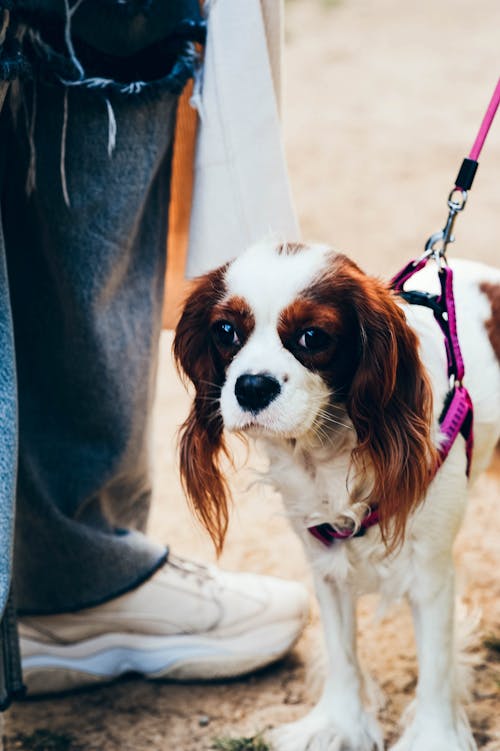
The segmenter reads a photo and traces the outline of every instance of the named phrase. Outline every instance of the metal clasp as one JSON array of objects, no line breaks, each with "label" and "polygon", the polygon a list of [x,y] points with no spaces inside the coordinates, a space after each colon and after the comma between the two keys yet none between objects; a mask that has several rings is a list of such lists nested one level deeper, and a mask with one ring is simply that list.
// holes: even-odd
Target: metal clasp
[{"label": "metal clasp", "polygon": [[454,188],[449,194],[447,203],[449,210],[445,226],[442,230],[436,232],[430,236],[426,243],[424,257],[428,257],[432,256],[440,265],[446,265],[446,252],[448,244],[454,242],[453,227],[457,216],[465,207],[468,194],[466,190],[462,190],[458,188]]}]

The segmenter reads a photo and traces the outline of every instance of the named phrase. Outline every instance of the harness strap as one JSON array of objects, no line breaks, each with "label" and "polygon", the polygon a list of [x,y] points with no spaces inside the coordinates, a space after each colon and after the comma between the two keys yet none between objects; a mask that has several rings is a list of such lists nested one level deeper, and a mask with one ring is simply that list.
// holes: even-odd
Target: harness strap
[{"label": "harness strap", "polygon": [[405,282],[427,264],[427,258],[418,262],[410,262],[405,269],[394,277],[390,287],[408,302],[430,308],[433,312],[435,319],[439,325],[444,336],[447,360],[448,376],[459,382],[463,379],[465,370],[457,333],[456,312],[453,289],[453,272],[451,268],[446,266],[438,270],[441,292],[438,296],[417,290],[405,291],[404,286]]},{"label": "harness strap", "polygon": [[447,346],[448,368],[448,375],[461,382],[464,376],[465,371],[463,359],[459,343],[457,330],[455,300],[453,290],[453,272],[451,268],[447,266],[439,270],[439,276],[441,288],[441,294],[438,300],[442,313],[440,317],[435,316],[445,337],[445,342]]},{"label": "harness strap", "polygon": [[364,518],[356,532],[352,532],[348,530],[345,531],[336,529],[329,523],[324,523],[309,527],[308,530],[312,535],[326,546],[329,547],[333,544],[335,540],[343,540],[361,537],[366,533],[367,529],[379,523],[379,518],[378,507],[374,506]]},{"label": "harness strap", "polygon": [[390,288],[398,292],[403,292],[405,282],[415,274],[426,266],[428,260],[427,255],[419,259],[409,261],[407,265],[402,268],[390,281]]},{"label": "harness strap", "polygon": [[446,459],[459,433],[464,437],[466,444],[466,454],[467,460],[466,473],[469,477],[472,458],[473,442],[473,405],[468,391],[461,385],[456,385],[452,391],[450,391],[442,414],[439,420],[444,439],[439,448],[439,462],[438,469]]}]

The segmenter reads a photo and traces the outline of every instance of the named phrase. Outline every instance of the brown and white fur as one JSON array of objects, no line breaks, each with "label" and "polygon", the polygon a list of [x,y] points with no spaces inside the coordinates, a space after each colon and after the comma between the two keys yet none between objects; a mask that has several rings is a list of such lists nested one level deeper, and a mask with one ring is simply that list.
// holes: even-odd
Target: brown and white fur
[{"label": "brown and white fur", "polygon": [[[380,728],[364,706],[356,648],[355,602],[360,593],[379,591],[387,600],[407,596],[413,611],[419,663],[419,676],[414,715],[394,749],[401,751],[469,751],[476,748],[463,708],[454,648],[454,574],[451,549],[463,517],[468,488],[464,442],[460,436],[443,466],[432,475],[440,438],[438,419],[448,388],[443,337],[429,309],[407,305],[382,282],[363,273],[354,263],[326,246],[259,244],[233,261],[197,280],[177,328],[174,351],[179,365],[195,385],[194,403],[181,433],[181,473],[189,497],[220,550],[227,525],[227,487],[218,462],[225,449],[224,430],[255,436],[266,444],[270,459],[268,480],[281,492],[287,512],[311,563],[321,611],[328,654],[328,673],[321,701],[304,719],[273,732],[272,744],[279,751],[370,751],[384,748]],[[466,368],[465,382],[474,403],[474,447],[471,480],[486,468],[500,436],[500,271],[466,261],[453,263],[459,336]],[[335,543],[329,550],[307,532],[307,527],[322,522],[355,530],[372,503],[378,503],[381,522],[362,537]],[[410,285],[436,292],[436,268],[431,263]]]}]

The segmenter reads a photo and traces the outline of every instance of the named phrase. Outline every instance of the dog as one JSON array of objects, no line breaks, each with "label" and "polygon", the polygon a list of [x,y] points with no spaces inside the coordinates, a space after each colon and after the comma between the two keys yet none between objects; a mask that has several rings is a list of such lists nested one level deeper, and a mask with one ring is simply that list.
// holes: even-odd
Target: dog
[{"label": "dog", "polygon": [[[329,670],[320,701],[305,718],[272,731],[270,741],[277,751],[370,751],[383,748],[382,733],[364,704],[361,672],[357,661],[355,604],[359,594],[378,591],[387,600],[406,596],[412,607],[419,663],[419,676],[414,711],[393,751],[470,751],[476,747],[463,707],[464,692],[455,652],[453,543],[463,518],[469,485],[488,464],[500,436],[500,270],[461,260],[453,264],[458,333],[465,362],[465,383],[474,405],[474,447],[469,478],[464,438],[459,436],[437,472],[438,452],[443,439],[438,420],[450,388],[443,335],[430,309],[407,303],[384,282],[364,273],[352,260],[326,246],[264,242],[254,246],[229,263],[196,280],[175,332],[174,355],[179,367],[195,385],[194,401],[180,436],[181,473],[187,494],[220,552],[228,524],[228,488],[219,463],[226,450],[225,431],[253,436],[265,444],[269,457],[268,481],[280,492],[293,527],[302,542],[312,570],[324,628]],[[429,262],[406,286],[436,292],[435,265]],[[326,548],[309,530],[328,523],[343,537]],[[378,522],[362,531],[363,522],[376,506]]]}]

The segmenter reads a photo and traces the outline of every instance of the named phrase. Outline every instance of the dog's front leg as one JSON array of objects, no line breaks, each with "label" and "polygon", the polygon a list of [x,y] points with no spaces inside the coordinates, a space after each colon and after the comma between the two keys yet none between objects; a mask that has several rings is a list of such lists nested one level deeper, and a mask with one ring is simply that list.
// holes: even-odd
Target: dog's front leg
[{"label": "dog's front leg", "polygon": [[371,751],[383,749],[381,733],[376,722],[366,711],[361,700],[361,676],[356,653],[356,623],[354,599],[349,590],[340,587],[329,579],[315,575],[316,592],[320,606],[327,650],[327,677],[321,698],[312,711],[301,720],[273,731],[270,738],[275,751]]},{"label": "dog's front leg", "polygon": [[455,625],[454,606],[455,602],[453,565],[450,552],[448,556],[421,564],[409,598],[413,613],[419,665],[419,677],[413,719],[393,751],[475,751],[476,747],[464,710],[459,701],[464,688],[460,686],[456,662],[456,649],[454,633]]}]

